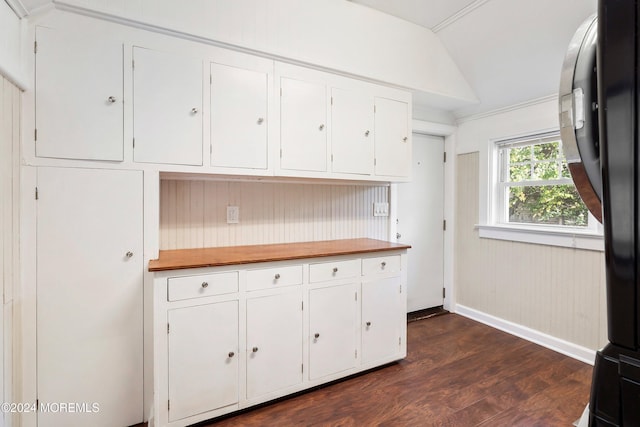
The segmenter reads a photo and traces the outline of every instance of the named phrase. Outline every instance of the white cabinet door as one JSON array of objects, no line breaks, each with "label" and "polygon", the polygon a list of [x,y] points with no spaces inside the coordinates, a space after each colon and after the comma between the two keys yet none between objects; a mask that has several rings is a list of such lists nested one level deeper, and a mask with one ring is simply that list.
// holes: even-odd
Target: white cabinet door
[{"label": "white cabinet door", "polygon": [[238,399],[238,301],[225,302],[168,310],[169,329],[168,342],[169,421],[173,421],[236,403]]},{"label": "white cabinet door", "polygon": [[309,378],[314,379],[344,371],[355,367],[357,359],[356,351],[357,347],[356,339],[357,317],[359,310],[357,296],[358,284],[348,284],[310,290],[309,294],[310,315],[309,334]]},{"label": "white cabinet door", "polygon": [[203,96],[202,81],[203,77],[201,60],[160,52],[134,46],[133,50],[134,70],[133,74],[134,144],[134,161],[139,162],[192,165],[202,165],[203,120],[202,119]]},{"label": "white cabinet door", "polygon": [[332,107],[331,111],[332,127],[331,133],[332,137],[332,172],[370,175],[373,171],[374,137],[373,107],[374,108],[373,96],[361,92],[332,88]]},{"label": "white cabinet door", "polygon": [[283,77],[281,81],[281,98],[280,109],[281,131],[281,168],[291,170],[318,171],[327,171],[327,92],[326,85],[314,83]]},{"label": "white cabinet door", "polygon": [[288,387],[301,383],[303,378],[302,369],[303,332],[302,327],[302,294],[300,290],[280,294],[247,299],[247,398],[251,399]]},{"label": "white cabinet door", "polygon": [[123,161],[123,44],[116,42],[84,37],[38,26],[36,32],[37,45],[35,77],[36,155],[40,157],[117,161]]},{"label": "white cabinet door", "polygon": [[402,177],[409,177],[411,170],[411,145],[409,128],[408,103],[384,98],[376,98],[375,103],[375,175]]},{"label": "white cabinet door", "polygon": [[142,242],[143,196],[142,172],[136,171],[93,170],[68,168],[39,168],[37,173],[38,185],[37,216],[37,385],[39,402],[97,402],[100,411],[93,413],[38,412],[39,427],[84,425],[99,426],[131,425],[143,422],[143,246]]},{"label": "white cabinet door", "polygon": [[220,64],[211,63],[211,166],[259,169],[267,169],[268,150],[267,145],[268,113],[268,73],[250,70]]},{"label": "white cabinet door", "polygon": [[402,322],[406,320],[406,314],[403,309],[402,300],[404,296],[401,292],[399,277],[395,277],[364,283],[362,287],[362,363],[368,363],[390,357],[401,351]]}]

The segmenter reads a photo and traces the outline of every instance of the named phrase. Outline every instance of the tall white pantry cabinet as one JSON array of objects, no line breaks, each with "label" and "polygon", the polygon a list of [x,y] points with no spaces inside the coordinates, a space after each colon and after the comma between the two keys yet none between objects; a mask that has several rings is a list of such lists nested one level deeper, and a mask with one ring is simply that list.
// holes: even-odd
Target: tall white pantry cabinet
[{"label": "tall white pantry cabinet", "polygon": [[[388,343],[403,335],[404,295],[399,288],[403,271],[389,284],[388,278],[340,283],[334,287],[312,286],[300,272],[299,283],[273,291],[256,290],[241,297],[237,288],[196,307],[190,307],[189,285],[176,280],[170,288],[172,305],[165,313],[174,332],[167,337],[166,355],[153,354],[154,328],[154,274],[147,272],[148,261],[158,257],[159,177],[165,172],[174,177],[265,178],[282,180],[307,178],[388,182],[409,180],[411,152],[411,94],[397,89],[208,44],[64,13],[55,13],[32,24],[34,90],[27,92],[24,104],[25,131],[22,138],[25,164],[23,169],[24,255],[25,273],[23,323],[24,346],[23,397],[25,401],[99,403],[100,411],[84,414],[24,414],[23,426],[86,425],[100,426],[129,425],[148,420],[159,385],[151,377],[159,356],[168,360],[166,392],[173,406],[168,422],[177,422],[210,410],[212,400],[221,408],[238,403],[242,389],[244,402],[266,401],[278,394],[273,390],[288,390],[344,372],[403,357],[402,346],[388,352]],[[340,310],[339,322],[325,322],[325,311],[348,294],[362,299]],[[365,316],[380,329],[380,338],[369,344],[359,322]],[[224,366],[210,366],[212,348],[228,347]],[[317,346],[303,348],[309,328],[318,330]],[[219,382],[212,385],[198,373],[211,368]],[[247,347],[252,354],[242,363],[237,349]],[[362,343],[348,346],[349,357],[337,353],[361,337]],[[366,264],[358,257],[358,275],[366,273]],[[313,302],[304,313],[299,307],[302,300]],[[356,348],[363,352],[356,361],[351,355]],[[303,374],[305,360],[315,360]]]}]

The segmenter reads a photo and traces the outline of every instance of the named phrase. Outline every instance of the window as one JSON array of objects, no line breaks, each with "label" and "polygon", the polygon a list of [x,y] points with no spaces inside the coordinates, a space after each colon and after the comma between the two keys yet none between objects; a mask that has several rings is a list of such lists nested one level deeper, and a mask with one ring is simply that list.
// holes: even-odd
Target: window
[{"label": "window", "polygon": [[498,220],[503,223],[535,224],[540,225],[588,228],[593,222],[572,181],[562,150],[562,145],[559,135],[548,135],[540,138],[501,142],[497,142],[499,175],[497,202],[500,210]]},{"label": "window", "polygon": [[480,237],[599,250],[602,250],[602,228],[596,219],[591,215],[579,196],[571,177],[562,150],[562,144],[559,132],[551,132],[489,142],[490,161],[489,172],[493,178],[488,196],[489,206],[486,222],[479,225]]}]

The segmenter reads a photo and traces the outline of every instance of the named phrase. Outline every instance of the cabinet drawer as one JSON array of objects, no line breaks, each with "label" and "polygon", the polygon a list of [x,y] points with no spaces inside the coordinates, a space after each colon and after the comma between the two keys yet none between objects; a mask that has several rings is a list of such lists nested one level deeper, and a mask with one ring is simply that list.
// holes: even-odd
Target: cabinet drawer
[{"label": "cabinet drawer", "polygon": [[298,285],[302,284],[302,265],[295,265],[293,266],[287,266],[263,269],[251,270],[247,271],[247,290],[257,290],[283,286]]},{"label": "cabinet drawer", "polygon": [[168,301],[174,301],[209,296],[238,292],[238,271],[231,271],[233,272],[218,273],[203,275],[169,278],[168,281]]},{"label": "cabinet drawer", "polygon": [[373,274],[388,273],[394,273],[400,271],[400,255],[393,255],[389,256],[384,256],[380,257],[366,258],[362,259],[362,275],[364,276]]},{"label": "cabinet drawer", "polygon": [[352,259],[354,260],[337,261],[313,264],[310,265],[310,282],[313,283],[332,280],[352,277],[356,277],[360,275],[360,259]]}]

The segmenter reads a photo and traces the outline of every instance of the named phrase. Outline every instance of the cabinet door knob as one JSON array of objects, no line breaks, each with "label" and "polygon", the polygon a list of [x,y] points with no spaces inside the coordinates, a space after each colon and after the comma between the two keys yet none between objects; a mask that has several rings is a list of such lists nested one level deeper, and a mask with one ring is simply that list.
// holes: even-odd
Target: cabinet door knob
[{"label": "cabinet door knob", "polygon": [[365,137],[368,137],[370,133],[369,129],[368,131],[367,129],[364,134]]},{"label": "cabinet door knob", "polygon": [[366,324],[367,327],[370,327],[371,326],[371,322],[369,321],[367,321]]},{"label": "cabinet door knob", "polygon": [[108,102],[111,103],[115,103],[117,101],[116,97],[113,96],[109,96],[107,99]]},{"label": "cabinet door knob", "polygon": [[405,136],[403,139],[403,142],[407,142],[408,141],[408,137]]},{"label": "cabinet door knob", "polygon": [[334,267],[333,270],[332,270],[334,274],[338,272],[338,268],[336,267]]},{"label": "cabinet door knob", "polygon": [[191,109],[191,113],[193,114],[197,114],[199,110],[197,110],[199,109],[195,107]]},{"label": "cabinet door knob", "polygon": [[253,347],[252,350],[253,353],[259,352],[257,351],[259,350],[258,347]]},{"label": "cabinet door knob", "polygon": [[318,339],[320,335],[319,333],[315,333],[314,336],[315,339]]},{"label": "cabinet door knob", "polygon": [[261,117],[257,119],[257,124],[260,125],[264,122],[264,118]]},{"label": "cabinet door knob", "polygon": [[383,270],[386,266],[386,262],[384,261],[382,262],[381,263],[381,267]]},{"label": "cabinet door knob", "polygon": [[228,357],[231,358],[233,358],[235,355],[236,354],[232,351],[228,353]]},{"label": "cabinet door knob", "polygon": [[202,282],[201,287],[203,288],[207,288],[209,286],[208,282]]},{"label": "cabinet door knob", "polygon": [[320,124],[319,126],[319,130],[321,131],[323,130],[325,126],[324,124]]},{"label": "cabinet door knob", "polygon": [[278,273],[274,275],[275,280],[281,279],[279,278],[281,277],[279,273]]},{"label": "cabinet door knob", "polygon": [[129,251],[127,252],[125,253],[127,254],[125,254],[127,258],[132,258],[134,254],[132,253],[134,252]]}]

